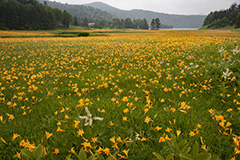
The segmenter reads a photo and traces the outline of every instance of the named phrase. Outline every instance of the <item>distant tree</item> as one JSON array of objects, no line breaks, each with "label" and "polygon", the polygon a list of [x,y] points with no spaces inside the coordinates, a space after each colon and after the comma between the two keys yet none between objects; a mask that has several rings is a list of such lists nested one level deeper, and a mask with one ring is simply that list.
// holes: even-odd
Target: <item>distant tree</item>
[{"label": "distant tree", "polygon": [[82,25],[84,27],[88,27],[88,20],[86,16],[83,20]]},{"label": "distant tree", "polygon": [[238,13],[238,15],[236,19],[235,28],[240,28],[240,13]]},{"label": "distant tree", "polygon": [[238,6],[236,2],[234,3],[230,6],[229,11],[234,11]]},{"label": "distant tree", "polygon": [[97,28],[101,29],[105,27],[105,23],[103,21],[97,20],[96,19],[94,27]]},{"label": "distant tree", "polygon": [[[8,3],[6,7],[8,9],[4,10],[6,11],[5,14],[6,14],[5,16],[6,20],[5,18],[5,23],[7,24],[9,29],[18,29],[20,28],[19,21],[20,17],[19,16],[19,10],[21,7],[18,8],[18,3],[15,1],[8,1]],[[22,12],[21,13],[22,15]]]},{"label": "distant tree", "polygon": [[119,28],[125,28],[125,23],[124,19],[121,19],[121,27]]},{"label": "distant tree", "polygon": [[152,19],[151,24],[151,29],[154,30],[158,30],[160,28],[161,22],[160,24],[160,19],[158,18],[154,19]]},{"label": "distant tree", "polygon": [[238,8],[237,10],[237,6],[233,11],[231,11],[227,17],[229,18],[227,18],[228,20],[230,26],[231,24],[231,26],[235,24],[237,19],[238,13],[240,13],[240,11]]},{"label": "distant tree", "polygon": [[120,29],[122,26],[121,20],[117,18],[115,18],[113,19],[111,25],[112,23],[112,28],[116,28]]},{"label": "distant tree", "polygon": [[79,26],[79,24],[78,20],[76,16],[74,16],[73,21],[73,25],[78,26]]},{"label": "distant tree", "polygon": [[64,9],[63,16],[63,21],[62,22],[65,28],[65,29],[69,28],[69,24],[72,20],[72,15],[70,14],[65,10]]},{"label": "distant tree", "polygon": [[155,19],[152,19],[151,24],[151,29],[154,30],[156,25]]},{"label": "distant tree", "polygon": [[145,18],[141,21],[140,28],[143,29],[149,29],[149,26],[147,20]]},{"label": "distant tree", "polygon": [[134,28],[134,24],[130,18],[126,18],[124,22],[125,28]]},{"label": "distant tree", "polygon": [[63,19],[63,14],[61,10],[57,8],[53,8],[53,13],[55,17],[54,22],[56,27],[60,27],[58,26],[62,23]]},{"label": "distant tree", "polygon": [[140,29],[140,27],[141,19],[134,19],[133,22],[135,30],[136,29]]},{"label": "distant tree", "polygon": [[155,20],[156,29],[158,30],[159,29],[161,25],[160,20],[161,19],[157,18]]}]

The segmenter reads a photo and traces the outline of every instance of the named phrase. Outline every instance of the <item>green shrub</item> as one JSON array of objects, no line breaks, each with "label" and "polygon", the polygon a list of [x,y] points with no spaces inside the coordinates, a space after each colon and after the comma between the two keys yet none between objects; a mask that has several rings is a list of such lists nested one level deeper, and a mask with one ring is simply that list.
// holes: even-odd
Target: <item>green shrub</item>
[{"label": "green shrub", "polygon": [[78,35],[78,37],[88,37],[90,34],[87,32],[79,32]]}]

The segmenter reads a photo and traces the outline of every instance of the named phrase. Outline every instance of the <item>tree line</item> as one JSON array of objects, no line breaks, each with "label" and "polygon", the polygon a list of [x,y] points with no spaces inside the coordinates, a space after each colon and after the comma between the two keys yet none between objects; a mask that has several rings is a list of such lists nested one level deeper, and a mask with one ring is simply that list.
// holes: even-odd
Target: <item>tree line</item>
[{"label": "tree line", "polygon": [[111,20],[93,20],[89,19],[86,17],[82,19],[79,19],[75,16],[72,24],[77,26],[88,27],[96,28],[101,29],[103,28],[122,29],[128,28],[133,29],[148,29],[149,27],[148,23],[146,19],[133,19],[133,20],[129,18],[123,19],[114,18]]},{"label": "tree line", "polygon": [[69,24],[72,20],[72,15],[65,11],[62,12],[62,11],[56,8],[53,8],[49,7],[45,4],[39,4],[37,0],[1,0],[0,3],[0,29],[21,30],[44,30],[53,29],[61,27],[68,28]]},{"label": "tree line", "polygon": [[[113,20],[112,21],[104,20],[89,20],[85,17],[84,19],[79,19],[75,16],[72,24],[76,26],[89,27],[101,29],[103,28],[122,29],[127,29],[125,28],[134,29],[146,29],[157,30],[161,28],[172,28],[172,26],[165,25],[161,24],[160,19],[158,18],[152,19],[150,26],[145,18],[143,19],[133,19],[133,20],[130,18],[123,19],[113,18]],[[88,23],[91,22],[93,23]],[[91,24],[90,26],[88,25]]]},{"label": "tree line", "polygon": [[203,26],[207,26],[209,28],[215,28],[213,29],[224,27],[230,25],[230,26],[234,26],[236,28],[240,28],[240,4],[234,3],[230,6],[230,8],[229,9],[217,11],[211,12],[206,18],[204,22]]}]

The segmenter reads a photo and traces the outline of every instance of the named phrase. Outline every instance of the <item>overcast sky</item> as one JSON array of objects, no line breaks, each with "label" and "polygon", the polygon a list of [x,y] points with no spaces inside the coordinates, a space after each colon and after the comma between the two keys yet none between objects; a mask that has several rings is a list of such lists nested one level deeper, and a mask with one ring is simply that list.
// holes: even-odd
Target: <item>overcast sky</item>
[{"label": "overcast sky", "polygon": [[162,12],[172,14],[183,14],[187,15],[192,14],[204,14],[206,15],[212,11],[224,9],[228,8],[235,2],[239,4],[240,0],[50,0],[64,3],[73,4],[84,4],[99,1],[106,3],[112,6],[117,8],[126,10],[137,9],[152,10],[150,11]]}]

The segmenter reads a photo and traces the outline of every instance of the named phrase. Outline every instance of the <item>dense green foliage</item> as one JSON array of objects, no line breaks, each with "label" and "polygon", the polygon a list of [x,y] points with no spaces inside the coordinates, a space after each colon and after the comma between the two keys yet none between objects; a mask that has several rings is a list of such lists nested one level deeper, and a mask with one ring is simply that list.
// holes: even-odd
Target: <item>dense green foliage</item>
[{"label": "dense green foliage", "polygon": [[225,10],[215,11],[210,13],[206,18],[204,22],[203,26],[207,26],[209,28],[215,28],[213,29],[224,27],[229,25],[231,26],[235,26],[235,28],[239,28],[240,26],[240,4],[235,3],[233,4],[232,4],[230,8]]},{"label": "dense green foliage", "polygon": [[159,29],[161,25],[160,20],[159,18],[155,18],[157,19],[152,19],[151,24],[151,29],[154,30],[156,29],[157,31]]},{"label": "dense green foliage", "polygon": [[79,32],[78,35],[78,37],[88,37],[90,34],[87,32]]},{"label": "dense green foliage", "polygon": [[43,4],[46,3],[49,7],[56,8],[60,9],[62,11],[66,10],[68,12],[72,15],[82,20],[86,17],[89,19],[94,20],[111,20],[115,17],[109,13],[106,12],[99,9],[96,9],[92,7],[81,5],[71,5],[66,3],[66,4],[61,3],[57,2],[54,1],[54,2],[46,0],[37,0],[40,1],[38,2]]},{"label": "dense green foliage", "polygon": [[62,23],[65,27],[69,27],[69,23],[72,19],[72,16],[68,13],[66,11],[63,13],[58,9],[52,9],[52,8],[42,4],[40,4],[35,0],[1,0],[0,3],[0,29],[5,29],[26,30],[26,29],[33,30],[38,30],[53,29],[57,27]]},{"label": "dense green foliage", "polygon": [[96,28],[109,28],[107,27],[118,29],[130,28],[135,29],[148,29],[149,27],[148,23],[146,19],[133,19],[133,20],[129,18],[123,19],[114,18],[112,21],[106,21],[108,20],[102,21],[98,21],[100,20],[95,21],[95,23],[93,27]]}]

